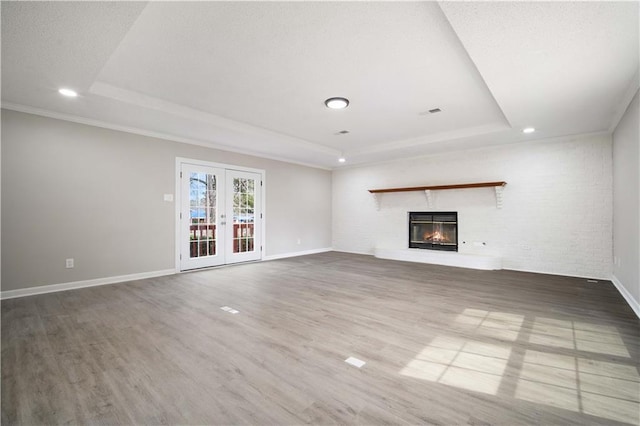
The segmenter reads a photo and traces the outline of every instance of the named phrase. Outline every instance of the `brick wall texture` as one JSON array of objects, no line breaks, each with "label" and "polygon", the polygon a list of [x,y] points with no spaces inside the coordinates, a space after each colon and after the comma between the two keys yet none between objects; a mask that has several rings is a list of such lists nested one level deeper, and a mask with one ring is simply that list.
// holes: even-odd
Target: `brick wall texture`
[{"label": "brick wall texture", "polygon": [[[372,254],[375,247],[406,248],[408,230],[407,211],[457,211],[459,224],[459,251],[465,253],[488,254],[502,256],[504,268],[553,274],[607,279],[611,276],[612,258],[612,153],[611,136],[579,136],[550,141],[534,141],[489,148],[337,170],[333,174],[333,249],[343,251]],[[496,208],[496,196],[493,188],[432,191],[432,205],[428,205],[424,192],[387,193],[379,195],[379,210],[369,189],[480,182],[505,181],[502,209]]]}]

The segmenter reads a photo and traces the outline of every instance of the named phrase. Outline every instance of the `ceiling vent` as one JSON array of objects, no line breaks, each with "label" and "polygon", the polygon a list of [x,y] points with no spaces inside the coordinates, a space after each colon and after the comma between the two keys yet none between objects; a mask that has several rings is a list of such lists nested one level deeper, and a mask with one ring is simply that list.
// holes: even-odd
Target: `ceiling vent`
[{"label": "ceiling vent", "polygon": [[432,114],[441,112],[442,110],[439,108],[434,108],[426,111],[420,112],[419,115],[424,116]]}]

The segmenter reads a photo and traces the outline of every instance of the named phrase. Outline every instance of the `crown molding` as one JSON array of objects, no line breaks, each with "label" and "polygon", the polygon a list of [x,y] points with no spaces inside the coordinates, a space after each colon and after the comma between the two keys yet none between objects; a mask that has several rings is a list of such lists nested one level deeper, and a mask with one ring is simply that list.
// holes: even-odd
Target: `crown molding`
[{"label": "crown molding", "polygon": [[609,132],[613,133],[624,115],[635,95],[640,87],[640,68],[636,70],[636,71],[629,85],[625,91],[624,94],[616,108],[609,128]]},{"label": "crown molding", "polygon": [[160,132],[143,129],[130,126],[119,125],[105,121],[78,116],[71,114],[61,113],[25,105],[7,102],[3,101],[0,106],[4,109],[30,114],[101,128],[135,134],[143,136],[214,149],[242,154],[277,161],[323,170],[332,170],[332,168],[290,159],[282,156],[273,155],[254,150],[243,148],[242,149],[222,144],[181,137]]},{"label": "crown molding", "polygon": [[578,138],[594,138],[606,136],[611,137],[611,132],[607,130],[589,133],[581,133],[535,139],[519,140],[501,143],[487,144],[466,148],[447,150],[434,153],[426,153],[422,155],[418,155],[406,156],[376,161],[367,161],[358,163],[356,159],[353,164],[346,164],[332,168],[332,170],[337,171],[361,168],[375,166],[388,165],[406,162],[407,161],[446,156],[458,153],[479,152],[487,150],[501,149],[518,146],[525,144],[537,144],[535,145],[561,143],[574,141]]},{"label": "crown molding", "polygon": [[326,146],[250,124],[227,118],[144,94],[105,83],[97,81],[88,89],[91,94],[151,110],[159,111],[169,115],[206,123],[219,128],[232,131],[236,133],[248,135],[263,139],[285,143],[292,147],[299,148],[335,157],[340,156],[340,151]]}]

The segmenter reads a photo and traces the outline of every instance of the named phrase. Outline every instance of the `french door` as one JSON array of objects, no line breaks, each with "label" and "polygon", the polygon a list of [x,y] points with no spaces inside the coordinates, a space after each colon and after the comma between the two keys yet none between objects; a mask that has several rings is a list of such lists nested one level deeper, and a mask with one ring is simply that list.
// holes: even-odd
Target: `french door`
[{"label": "french door", "polygon": [[180,271],[261,259],[262,211],[262,175],[258,173],[204,165],[185,163],[180,163],[180,223],[179,242],[180,252],[179,257]]}]

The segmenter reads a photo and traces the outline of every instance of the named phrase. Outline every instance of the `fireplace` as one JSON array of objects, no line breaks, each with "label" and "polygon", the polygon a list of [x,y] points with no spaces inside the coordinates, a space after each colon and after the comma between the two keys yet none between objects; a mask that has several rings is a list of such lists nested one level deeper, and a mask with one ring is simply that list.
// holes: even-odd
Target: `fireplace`
[{"label": "fireplace", "polygon": [[452,251],[458,251],[457,224],[457,212],[409,212],[409,248],[429,249],[433,250]]}]

